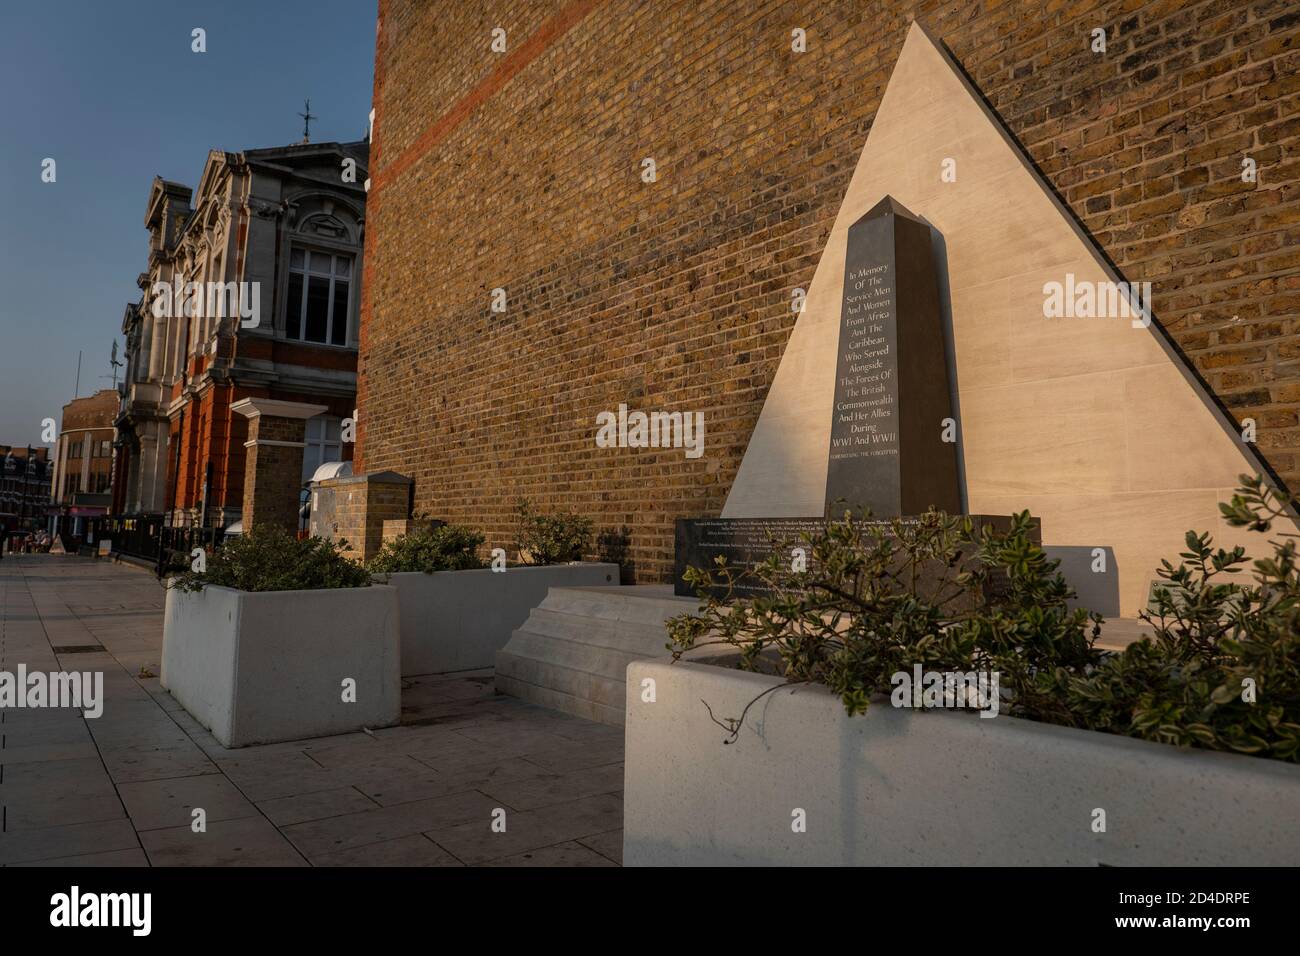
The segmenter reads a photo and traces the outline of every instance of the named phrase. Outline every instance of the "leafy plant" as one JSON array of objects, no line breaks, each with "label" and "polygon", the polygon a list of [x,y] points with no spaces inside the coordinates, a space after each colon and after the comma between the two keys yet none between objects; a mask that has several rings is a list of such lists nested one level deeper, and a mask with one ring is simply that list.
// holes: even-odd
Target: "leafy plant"
[{"label": "leafy plant", "polygon": [[[1107,659],[1094,675],[1071,682],[1073,706],[1090,721],[1148,739],[1265,756],[1292,761],[1300,760],[1300,581],[1294,532],[1284,532],[1269,543],[1273,556],[1253,561],[1253,584],[1231,578],[1246,569],[1245,548],[1215,549],[1210,535],[1188,532],[1178,566],[1165,560],[1157,574],[1169,584],[1155,588],[1155,610],[1141,614],[1153,627],[1154,637]],[[1227,523],[1261,533],[1269,533],[1277,519],[1291,513],[1296,501],[1282,497],[1257,477],[1241,475],[1242,485],[1229,503],[1219,505]]]},{"label": "leafy plant", "polygon": [[536,512],[527,500],[521,500],[516,508],[518,523],[517,539],[522,563],[533,565],[549,565],[581,560],[584,554],[590,549],[593,532],[592,519],[569,512],[547,514]]},{"label": "leafy plant", "polygon": [[[1143,614],[1155,633],[1116,654],[1094,647],[1101,617],[1068,605],[1073,595],[1052,560],[1032,541],[1028,513],[1016,515],[1007,529],[977,528],[970,519],[929,512],[917,522],[865,523],[851,515],[802,540],[807,567],[796,571],[776,555],[752,570],[739,572],[725,565],[686,572],[705,602],[698,613],[669,621],[670,649],[677,660],[689,649],[713,644],[734,647],[738,668],[775,672],[790,682],[817,682],[839,695],[849,715],[865,713],[873,696],[890,693],[892,675],[920,664],[925,670],[1000,673],[1001,712],[1039,721],[1185,745],[1300,761],[1300,578],[1293,540],[1271,541],[1274,556],[1254,562],[1254,585],[1234,581],[1246,561],[1244,548],[1215,549],[1210,535],[1189,532],[1178,565],[1163,561],[1154,612]],[[1265,533],[1292,506],[1257,479],[1242,476],[1243,487],[1221,510],[1230,523]],[[746,576],[770,590],[764,596],[729,601]],[[735,739],[745,713],[736,718],[715,719]]]},{"label": "leafy plant", "polygon": [[486,540],[482,534],[464,526],[444,524],[434,527],[423,527],[386,543],[370,563],[371,572],[389,573],[418,571],[428,573],[449,570],[481,569],[484,565],[478,554],[478,549]]},{"label": "leafy plant", "polygon": [[359,564],[345,556],[346,542],[333,542],[319,537],[299,538],[276,526],[258,524],[246,534],[228,538],[206,559],[206,569],[201,572],[186,570],[170,579],[169,586],[186,591],[197,591],[210,584],[254,592],[365,587],[370,586],[370,573]]},{"label": "leafy plant", "polygon": [[[793,545],[788,541],[759,567],[738,573],[721,561],[716,570],[688,569],[687,578],[707,602],[701,614],[680,616],[669,622],[670,648],[677,659],[689,649],[720,643],[737,649],[742,670],[774,669],[789,681],[822,683],[841,698],[849,716],[866,712],[872,695],[891,692],[891,676],[919,664],[929,671],[998,671],[1012,713],[1047,712],[1067,721],[1058,699],[1062,678],[1054,666],[1085,668],[1101,658],[1093,646],[1098,618],[1066,604],[1073,592],[1031,536],[1032,522],[1027,512],[1014,517],[1006,531],[976,526],[971,518],[930,511],[915,521],[868,522],[850,515],[828,523],[824,532],[800,537],[807,567],[795,571],[783,558]],[[772,593],[727,604],[744,578],[752,578]]]}]

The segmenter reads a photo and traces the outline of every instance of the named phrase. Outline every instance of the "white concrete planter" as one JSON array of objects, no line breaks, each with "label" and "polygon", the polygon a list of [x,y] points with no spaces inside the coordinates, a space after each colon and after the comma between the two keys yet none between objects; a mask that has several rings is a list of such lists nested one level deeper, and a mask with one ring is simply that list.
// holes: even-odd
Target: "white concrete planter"
[{"label": "white concrete planter", "polygon": [[496,652],[507,644],[513,631],[521,626],[553,587],[618,586],[619,566],[612,563],[576,563],[563,565],[510,567],[498,573],[487,569],[427,573],[408,572],[374,576],[376,581],[384,581],[397,590],[401,611],[401,674],[409,676],[493,667]]},{"label": "white concrete planter", "polygon": [[[1300,858],[1300,767],[1239,755],[1199,751],[1000,716],[988,720],[967,712],[894,710],[885,699],[873,702],[866,716],[847,717],[839,700],[820,686],[774,690],[751,708],[737,742],[724,746],[725,731],[710,721],[702,700],[720,717],[738,717],[748,701],[780,680],[701,663],[633,662],[627,672],[624,864],[629,865],[1294,865]],[[1092,830],[1096,809],[1105,810],[1106,833]],[[792,831],[797,809],[805,812],[806,832]],[[646,678],[654,680],[654,703],[642,701]]]},{"label": "white concrete planter", "polygon": [[[356,588],[252,593],[209,585],[199,592],[167,591],[161,682],[187,711],[228,747],[322,736],[396,724],[400,716],[400,694],[397,591],[389,587]],[[344,680],[355,680],[355,702],[344,701]]]}]

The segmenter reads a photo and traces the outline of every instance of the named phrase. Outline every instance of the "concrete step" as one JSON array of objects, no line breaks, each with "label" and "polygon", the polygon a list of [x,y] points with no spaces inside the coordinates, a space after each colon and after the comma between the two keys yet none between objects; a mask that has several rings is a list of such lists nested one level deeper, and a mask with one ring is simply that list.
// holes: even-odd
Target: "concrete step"
[{"label": "concrete step", "polygon": [[612,726],[622,726],[624,722],[623,708],[606,707],[593,701],[575,697],[550,688],[540,687],[499,675],[496,688],[502,693],[528,700],[541,706]]},{"label": "concrete step", "polygon": [[499,678],[504,677],[532,687],[543,687],[576,699],[586,700],[608,707],[622,709],[625,683],[622,679],[608,677],[550,661],[503,656],[499,661],[496,673],[498,679],[497,688],[502,688]]},{"label": "concrete step", "polygon": [[[559,612],[603,620],[613,620],[659,626],[667,618],[694,611],[700,605],[696,599],[673,596],[671,585],[641,585],[614,588],[590,587],[552,588],[541,606]],[[617,590],[619,599],[611,602],[601,591]]]},{"label": "concrete step", "polygon": [[627,586],[598,588],[554,588],[496,655],[496,683],[497,691],[578,716],[618,726],[624,723],[626,667],[635,660],[668,656],[665,621],[680,614],[694,612],[699,606],[695,599],[674,597],[670,586]]},{"label": "concrete step", "polygon": [[669,652],[661,646],[643,645],[647,650],[641,653],[539,633],[522,629],[514,632],[506,649],[513,660],[546,662],[616,680],[622,679],[628,665],[634,661],[644,659],[648,656],[666,656]]},{"label": "concrete step", "polygon": [[631,623],[624,621],[587,617],[576,614],[557,612],[550,608],[540,607],[533,611],[526,625],[529,633],[566,640],[577,640],[584,644],[607,647],[616,650],[625,650],[629,647],[656,646],[666,653],[667,635],[665,624],[661,621],[654,624]]}]

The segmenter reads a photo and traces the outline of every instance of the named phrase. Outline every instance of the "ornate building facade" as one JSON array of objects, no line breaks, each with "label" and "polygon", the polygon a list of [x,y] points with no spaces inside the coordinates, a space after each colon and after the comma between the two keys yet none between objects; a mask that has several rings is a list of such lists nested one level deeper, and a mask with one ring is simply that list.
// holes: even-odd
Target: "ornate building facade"
[{"label": "ornate building facade", "polygon": [[156,177],[152,186],[144,220],[150,235],[148,267],[137,279],[142,297],[125,309],[126,367],[117,427],[119,432],[113,506],[115,514],[165,514],[170,524],[227,528],[241,519],[245,497],[254,493],[258,469],[249,427],[261,402],[272,401],[277,412],[302,424],[302,435],[259,440],[282,449],[302,449],[301,481],[323,462],[351,458],[342,423],[354,409],[368,142],[298,144],[239,152],[210,151],[197,191]]},{"label": "ornate building facade", "polygon": [[0,533],[29,531],[45,525],[50,496],[52,473],[49,448],[43,447],[0,445]]}]

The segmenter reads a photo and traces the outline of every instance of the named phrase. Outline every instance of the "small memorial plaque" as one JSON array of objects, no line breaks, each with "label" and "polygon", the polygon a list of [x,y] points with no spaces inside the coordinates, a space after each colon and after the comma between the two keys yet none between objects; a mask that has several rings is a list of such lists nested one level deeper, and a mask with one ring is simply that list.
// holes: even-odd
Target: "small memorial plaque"
[{"label": "small memorial plaque", "polygon": [[[804,534],[819,534],[826,526],[823,518],[765,518],[731,519],[679,519],[676,523],[675,548],[675,590],[676,595],[693,596],[695,592],[683,579],[688,566],[711,570],[716,567],[716,558],[721,556],[737,576],[768,559],[775,549],[790,543],[794,547]],[[747,597],[769,593],[760,583],[748,578],[736,582],[735,597]]]},{"label": "small memorial plaque", "polygon": [[[816,535],[825,529],[827,522],[824,518],[708,518],[704,519],[678,519],[676,523],[674,593],[680,596],[694,596],[697,592],[684,580],[687,567],[716,571],[718,556],[724,557],[734,579],[730,595],[725,587],[716,587],[709,592],[716,598],[749,598],[773,593],[763,583],[747,573],[776,553],[788,569],[793,569],[793,549],[801,545],[804,535]],[[924,568],[917,592],[924,597],[935,597],[934,589],[947,585],[949,590],[955,572],[935,562],[933,566]],[[867,536],[872,528],[891,529],[898,520],[905,526],[916,525],[920,518],[910,517],[898,519],[871,519],[858,521]],[[973,515],[976,525],[1003,530],[1009,528],[1011,519],[1006,516]],[[1041,544],[1041,529],[1036,523],[1030,537]],[[996,591],[997,581],[990,583]]]}]

